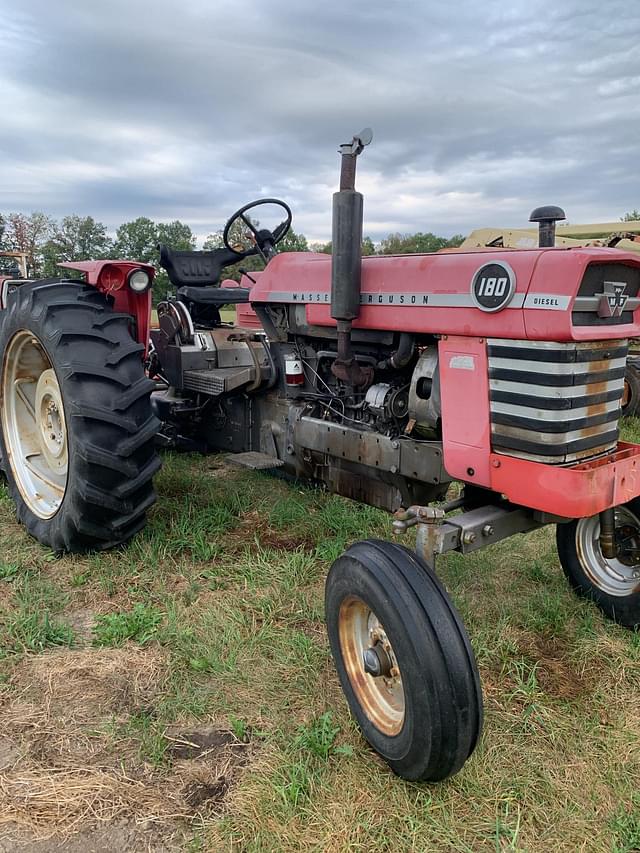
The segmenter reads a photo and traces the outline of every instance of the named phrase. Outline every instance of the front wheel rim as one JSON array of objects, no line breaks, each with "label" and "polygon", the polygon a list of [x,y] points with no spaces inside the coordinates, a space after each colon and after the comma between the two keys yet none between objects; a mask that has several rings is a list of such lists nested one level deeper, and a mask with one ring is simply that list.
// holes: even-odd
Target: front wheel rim
[{"label": "front wheel rim", "polygon": [[[607,558],[603,556],[599,543],[600,529],[599,515],[578,520],[576,531],[576,544],[578,557],[583,568],[590,581],[599,589],[611,596],[624,597],[634,593],[640,589],[640,565],[628,564],[617,558]],[[623,528],[633,528],[640,544],[640,521],[627,506],[615,507],[615,528],[617,533]]]},{"label": "front wheel rim", "polygon": [[3,364],[2,389],[2,426],[9,465],[21,495],[29,509],[39,518],[48,519],[55,515],[62,504],[66,492],[68,473],[68,439],[63,399],[56,373],[43,345],[32,332],[24,330],[16,333],[7,344]]},{"label": "front wheel rim", "polygon": [[[377,728],[388,736],[395,736],[401,731],[405,717],[405,698],[402,676],[395,653],[384,628],[376,614],[366,603],[356,596],[348,596],[341,604],[338,617],[339,638],[342,655],[347,675],[358,703],[366,715]],[[364,657],[366,651],[371,649],[378,644],[385,653],[390,670],[386,675],[373,676],[365,670]]]}]

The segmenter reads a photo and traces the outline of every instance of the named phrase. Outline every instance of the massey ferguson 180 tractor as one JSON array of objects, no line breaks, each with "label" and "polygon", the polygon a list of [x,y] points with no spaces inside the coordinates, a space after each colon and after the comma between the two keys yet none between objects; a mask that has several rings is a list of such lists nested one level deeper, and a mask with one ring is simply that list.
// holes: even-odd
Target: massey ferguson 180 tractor
[{"label": "massey ferguson 180 tractor", "polygon": [[[640,335],[640,256],[607,248],[545,248],[553,244],[553,209],[539,209],[541,247],[523,250],[489,249],[428,255],[361,257],[363,198],[354,188],[357,157],[372,138],[368,129],[341,147],[340,189],[333,197],[333,255],[276,252],[292,221],[288,205],[270,198],[244,206],[226,223],[223,248],[207,252],[176,252],[161,246],[161,259],[177,294],[158,306],[159,328],[149,331],[153,268],[130,261],[66,263],[86,280],[5,281],[0,329],[2,461],[19,518],[33,536],[58,552],[100,549],[124,543],[142,528],[154,497],[152,478],[158,467],[157,444],[227,454],[237,463],[256,469],[273,469],[393,513],[396,533],[416,527],[417,553],[385,541],[357,541],[332,565],[326,583],[326,624],[340,682],[365,737],[398,775],[411,780],[440,780],[459,770],[475,748],[482,726],[482,696],[473,652],[461,620],[434,572],[436,554],[474,551],[511,535],[555,523],[560,564],[578,594],[591,598],[608,617],[630,628],[640,625],[640,447],[617,440],[628,338]],[[222,271],[248,255],[261,255],[266,269],[220,285]],[[257,224],[266,204],[280,204],[285,218],[272,230]],[[238,306],[238,324],[221,323],[220,307],[232,303]],[[455,499],[445,499],[453,480],[463,484]]]}]

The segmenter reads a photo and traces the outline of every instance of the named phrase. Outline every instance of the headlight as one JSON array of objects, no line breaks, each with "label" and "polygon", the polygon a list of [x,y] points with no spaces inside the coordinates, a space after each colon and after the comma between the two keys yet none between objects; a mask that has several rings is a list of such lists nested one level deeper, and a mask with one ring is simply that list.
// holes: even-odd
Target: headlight
[{"label": "headlight", "polygon": [[129,273],[127,281],[129,286],[134,292],[139,293],[145,292],[151,286],[151,278],[148,272],[140,268]]}]

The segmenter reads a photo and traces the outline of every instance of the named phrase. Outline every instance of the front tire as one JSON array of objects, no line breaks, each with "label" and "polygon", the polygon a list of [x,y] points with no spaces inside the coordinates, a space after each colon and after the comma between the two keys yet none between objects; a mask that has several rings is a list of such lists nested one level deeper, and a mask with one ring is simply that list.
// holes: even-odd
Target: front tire
[{"label": "front tire", "polygon": [[621,415],[628,417],[638,417],[640,414],[640,359],[636,356],[632,356],[627,361],[625,371],[623,396],[621,402]]},{"label": "front tire", "polygon": [[76,282],[37,283],[20,285],[10,294],[0,330],[1,375],[0,379],[1,455],[9,489],[20,520],[32,536],[55,551],[79,552],[109,548],[125,542],[144,526],[146,511],[155,500],[152,479],[160,464],[152,443],[158,425],[150,409],[150,393],[154,384],[145,377],[141,356],[143,348],[132,339],[129,315],[114,313],[108,298],[91,287]]},{"label": "front tire", "polygon": [[632,628],[640,627],[640,563],[635,560],[635,555],[640,552],[640,499],[636,499],[615,508],[615,528],[619,551],[618,559],[605,558],[602,554],[599,543],[600,523],[598,515],[557,525],[556,536],[558,554],[564,573],[577,594],[594,602],[607,617],[625,627]]},{"label": "front tire", "polygon": [[396,544],[375,540],[356,543],[334,562],[327,578],[325,598],[326,620],[332,652],[343,691],[364,736],[397,775],[409,780],[439,781],[459,771],[476,747],[482,726],[482,696],[474,655],[460,618],[432,570],[417,555]]}]

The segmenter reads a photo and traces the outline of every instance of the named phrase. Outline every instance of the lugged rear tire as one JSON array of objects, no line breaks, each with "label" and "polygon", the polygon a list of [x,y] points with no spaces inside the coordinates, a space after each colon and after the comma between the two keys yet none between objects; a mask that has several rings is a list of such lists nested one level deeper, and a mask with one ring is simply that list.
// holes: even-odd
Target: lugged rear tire
[{"label": "lugged rear tire", "polygon": [[[355,543],[333,563],[327,578],[325,594],[325,615],[331,648],[342,689],[366,739],[397,775],[409,780],[440,781],[460,770],[475,748],[482,729],[483,702],[475,658],[461,619],[432,569],[414,553],[396,544],[373,539]],[[365,654],[375,651],[374,663],[387,668],[374,675],[365,663]]]},{"label": "lugged rear tire", "polygon": [[130,316],[114,312],[109,298],[83,283],[67,282],[21,284],[9,295],[0,330],[1,375],[0,379],[1,457],[10,493],[15,503],[19,520],[33,537],[57,551],[81,552],[107,549],[126,542],[145,525],[145,514],[154,501],[153,476],[161,465],[153,444],[158,422],[151,412],[150,395],[154,383],[145,376],[142,358],[143,347],[132,338]]}]

